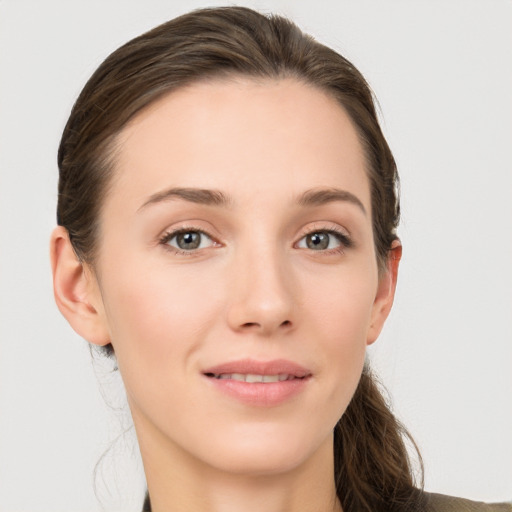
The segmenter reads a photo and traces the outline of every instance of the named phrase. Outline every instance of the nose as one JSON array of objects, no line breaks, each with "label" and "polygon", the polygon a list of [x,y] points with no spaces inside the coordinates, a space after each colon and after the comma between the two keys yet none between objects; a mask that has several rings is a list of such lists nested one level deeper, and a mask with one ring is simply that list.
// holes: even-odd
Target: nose
[{"label": "nose", "polygon": [[267,249],[250,255],[240,255],[231,269],[232,273],[231,277],[232,291],[227,318],[229,326],[236,332],[249,332],[261,336],[268,336],[289,331],[296,325],[294,298],[294,282],[291,270],[287,264],[285,256],[278,254],[277,250],[267,247]]}]

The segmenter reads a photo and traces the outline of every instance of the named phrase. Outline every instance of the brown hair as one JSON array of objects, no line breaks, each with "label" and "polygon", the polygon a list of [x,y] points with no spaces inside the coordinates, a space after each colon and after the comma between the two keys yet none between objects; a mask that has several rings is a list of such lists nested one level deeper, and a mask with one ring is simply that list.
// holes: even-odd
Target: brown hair
[{"label": "brown hair", "polygon": [[[376,256],[381,270],[386,263],[399,218],[398,177],[394,159],[379,126],[372,93],[363,76],[347,59],[303,33],[295,24],[280,16],[266,16],[244,7],[221,7],[194,11],[163,24],[123,45],[105,60],[86,84],[75,104],[63,133],[58,155],[60,176],[57,222],[66,228],[77,257],[93,266],[97,250],[100,210],[114,173],[116,137],[131,118],[165,94],[196,81],[239,75],[267,79],[292,77],[328,93],[342,105],[353,121],[365,151],[372,203],[372,217]],[[391,412],[366,365],[359,385],[346,411],[335,427],[334,438],[335,476],[338,496],[345,511],[410,511],[419,508],[422,494],[415,488],[413,472],[404,440],[408,435]],[[105,348],[109,355],[114,351],[110,345]]]}]

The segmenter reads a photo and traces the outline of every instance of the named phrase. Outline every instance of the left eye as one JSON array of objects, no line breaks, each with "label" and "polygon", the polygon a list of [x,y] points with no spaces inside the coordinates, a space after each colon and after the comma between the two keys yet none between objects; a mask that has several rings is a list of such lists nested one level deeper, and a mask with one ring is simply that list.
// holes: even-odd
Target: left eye
[{"label": "left eye", "polygon": [[303,237],[299,242],[297,246],[300,248],[305,248],[317,251],[332,249],[338,248],[343,245],[342,240],[341,241],[342,235],[329,231],[315,231]]},{"label": "left eye", "polygon": [[204,232],[196,230],[187,230],[185,231],[181,231],[171,234],[166,237],[165,243],[177,249],[184,251],[192,251],[205,248],[213,245],[213,240]]}]

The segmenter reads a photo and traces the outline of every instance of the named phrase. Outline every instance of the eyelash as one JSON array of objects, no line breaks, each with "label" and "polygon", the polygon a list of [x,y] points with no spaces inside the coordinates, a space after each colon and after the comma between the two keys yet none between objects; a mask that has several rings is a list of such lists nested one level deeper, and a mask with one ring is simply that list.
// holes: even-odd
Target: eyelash
[{"label": "eyelash", "polygon": [[[312,253],[317,252],[321,254],[343,254],[345,250],[353,247],[353,242],[350,237],[335,226],[332,226],[328,228],[322,227],[310,229],[302,234],[294,246],[308,236],[318,233],[324,233],[335,237],[340,244],[337,248],[325,249],[317,251],[311,250]],[[214,245],[220,245],[215,238],[202,229],[192,227],[184,227],[164,233],[160,239],[159,244],[164,246],[165,249],[175,254],[189,256],[193,256],[198,253],[200,249],[194,250],[181,250],[173,246],[168,245],[170,241],[181,234],[188,233],[198,233],[210,239]]]}]

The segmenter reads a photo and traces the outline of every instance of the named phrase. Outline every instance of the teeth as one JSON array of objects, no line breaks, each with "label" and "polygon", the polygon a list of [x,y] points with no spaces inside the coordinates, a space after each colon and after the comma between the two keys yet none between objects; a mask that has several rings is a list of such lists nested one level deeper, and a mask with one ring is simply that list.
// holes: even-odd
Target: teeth
[{"label": "teeth", "polygon": [[250,383],[259,382],[263,382],[263,377],[262,375],[248,374],[245,377],[245,381]]},{"label": "teeth", "polygon": [[288,380],[291,380],[295,378],[293,375],[286,374],[270,375],[246,374],[234,373],[232,374],[213,374],[214,378],[222,380],[234,380],[243,382],[254,383],[271,383]]}]

